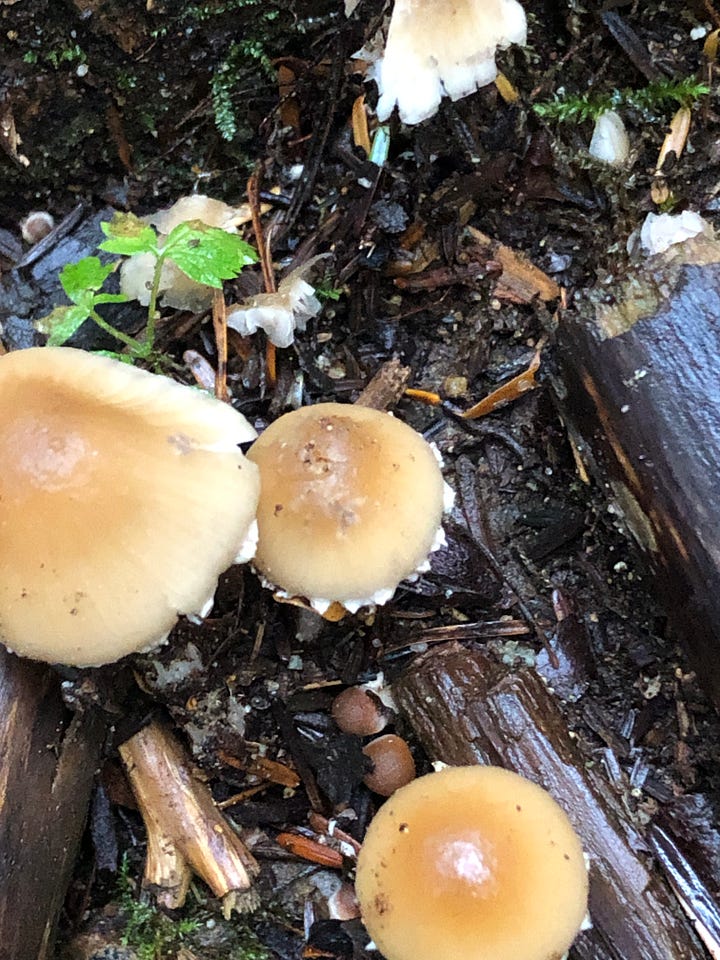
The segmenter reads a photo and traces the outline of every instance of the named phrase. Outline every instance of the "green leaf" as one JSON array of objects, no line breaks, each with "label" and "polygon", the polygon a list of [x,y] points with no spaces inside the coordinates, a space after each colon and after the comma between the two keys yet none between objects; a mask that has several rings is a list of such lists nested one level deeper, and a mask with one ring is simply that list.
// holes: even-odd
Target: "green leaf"
[{"label": "green leaf", "polygon": [[94,304],[97,305],[107,303],[121,303],[126,302],[130,299],[128,295],[124,294],[98,294],[93,297]]},{"label": "green leaf", "polygon": [[57,307],[49,314],[36,322],[37,329],[42,333],[49,334],[47,346],[60,346],[69,339],[89,316],[88,310],[83,306],[69,306],[67,307]]},{"label": "green leaf", "polygon": [[131,365],[134,363],[134,358],[127,354],[119,353],[115,351],[107,350],[97,350],[92,352],[94,355],[103,356]]},{"label": "green leaf", "polygon": [[170,259],[189,277],[199,283],[216,288],[221,288],[223,280],[231,279],[239,275],[244,266],[257,261],[257,255],[253,248],[238,236],[195,220],[179,224],[171,231],[162,250],[163,257]]},{"label": "green leaf", "polygon": [[67,264],[60,273],[60,281],[65,292],[69,299],[76,303],[89,291],[93,292],[101,289],[108,276],[113,270],[113,264],[103,265],[97,257],[89,256],[73,264]]},{"label": "green leaf", "polygon": [[156,231],[150,226],[133,214],[116,213],[111,222],[101,222],[101,228],[108,239],[99,245],[99,249],[113,254],[130,256],[139,253],[147,253],[158,254],[157,239]]}]

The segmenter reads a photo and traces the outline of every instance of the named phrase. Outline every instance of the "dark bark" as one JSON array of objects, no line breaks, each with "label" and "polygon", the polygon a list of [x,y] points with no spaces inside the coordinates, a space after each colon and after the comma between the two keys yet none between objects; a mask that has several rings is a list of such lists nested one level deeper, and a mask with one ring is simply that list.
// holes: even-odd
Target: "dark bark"
[{"label": "dark bark", "polygon": [[578,960],[700,960],[705,954],[668,890],[649,869],[642,829],[613,789],[573,742],[560,708],[539,677],[529,669],[510,673],[483,654],[452,643],[417,660],[394,686],[395,699],[431,758],[453,765],[492,763],[512,769],[545,787],[567,812],[590,859],[590,913],[594,926],[579,937],[573,949]]},{"label": "dark bark", "polygon": [[627,280],[562,316],[557,333],[562,378],[557,390],[560,407],[581,456],[601,480],[618,511],[644,551],[658,579],[660,597],[685,642],[699,676],[707,684],[716,704],[720,703],[720,659],[717,639],[720,629],[720,395],[717,376],[720,351],[720,243],[699,238],[673,247],[665,254],[651,258]]},{"label": "dark bark", "polygon": [[89,714],[69,720],[61,699],[58,678],[49,667],[14,657],[0,646],[0,960],[44,960],[51,957],[56,925],[74,864],[84,824],[103,737],[103,723],[99,716]]}]

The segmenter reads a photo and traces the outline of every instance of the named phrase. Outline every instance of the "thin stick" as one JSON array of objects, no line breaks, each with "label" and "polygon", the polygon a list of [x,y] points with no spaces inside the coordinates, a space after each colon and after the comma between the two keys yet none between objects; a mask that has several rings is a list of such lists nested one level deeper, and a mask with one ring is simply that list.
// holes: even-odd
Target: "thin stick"
[{"label": "thin stick", "polygon": [[[265,291],[270,294],[276,292],[276,284],[272,261],[270,235],[266,241],[261,220],[260,179],[257,167],[247,183],[247,192],[256,244],[259,254]],[[277,380],[276,369],[276,346],[268,340],[266,346],[266,376],[267,382],[271,387],[275,386]]]},{"label": "thin stick", "polygon": [[213,308],[212,313],[217,355],[217,367],[215,375],[215,397],[224,402],[229,402],[229,394],[227,386],[227,358],[228,354],[227,341],[226,306],[222,290],[216,289],[213,293]]}]

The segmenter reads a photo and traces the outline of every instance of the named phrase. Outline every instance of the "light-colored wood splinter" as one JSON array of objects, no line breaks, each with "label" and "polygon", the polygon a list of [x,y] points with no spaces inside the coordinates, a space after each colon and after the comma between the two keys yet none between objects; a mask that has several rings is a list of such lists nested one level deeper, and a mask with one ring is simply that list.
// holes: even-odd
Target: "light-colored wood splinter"
[{"label": "light-colored wood splinter", "polygon": [[193,872],[198,875],[223,902],[224,913],[228,917],[234,908],[242,912],[253,908],[252,881],[259,869],[256,861],[243,842],[217,808],[208,787],[198,778],[189,759],[180,743],[162,723],[152,722],[119,747],[120,753],[147,829],[148,841],[144,886],[154,888],[159,903],[173,910],[183,905]]},{"label": "light-colored wood splinter", "polygon": [[401,364],[399,360],[393,359],[384,363],[368,383],[355,401],[356,405],[378,410],[386,411],[395,407],[405,391],[411,374],[410,368]]}]

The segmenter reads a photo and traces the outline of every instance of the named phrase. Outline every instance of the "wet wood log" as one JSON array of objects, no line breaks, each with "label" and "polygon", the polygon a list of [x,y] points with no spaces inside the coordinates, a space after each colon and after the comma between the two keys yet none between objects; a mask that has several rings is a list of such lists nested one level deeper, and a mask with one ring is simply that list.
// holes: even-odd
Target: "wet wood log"
[{"label": "wet wood log", "polygon": [[591,294],[561,317],[557,331],[560,372],[556,390],[562,414],[581,457],[604,486],[615,508],[645,553],[656,576],[661,600],[688,650],[693,665],[720,706],[720,455],[720,393],[717,376],[720,353],[720,242],[696,238],[650,259],[621,283]]},{"label": "wet wood log", "polygon": [[103,737],[103,723],[99,717],[91,714],[70,720],[61,699],[58,678],[49,667],[14,657],[0,646],[0,960],[45,960],[53,955],[53,939],[82,834]]},{"label": "wet wood log", "polygon": [[494,763],[512,769],[545,787],[567,812],[590,858],[590,913],[594,926],[580,935],[570,955],[581,960],[701,960],[705,952],[668,889],[651,870],[649,857],[639,851],[648,849],[640,826],[635,822],[621,798],[575,745],[555,699],[533,670],[509,671],[482,653],[453,643],[420,657],[393,686],[396,701],[430,756],[451,765]]}]

